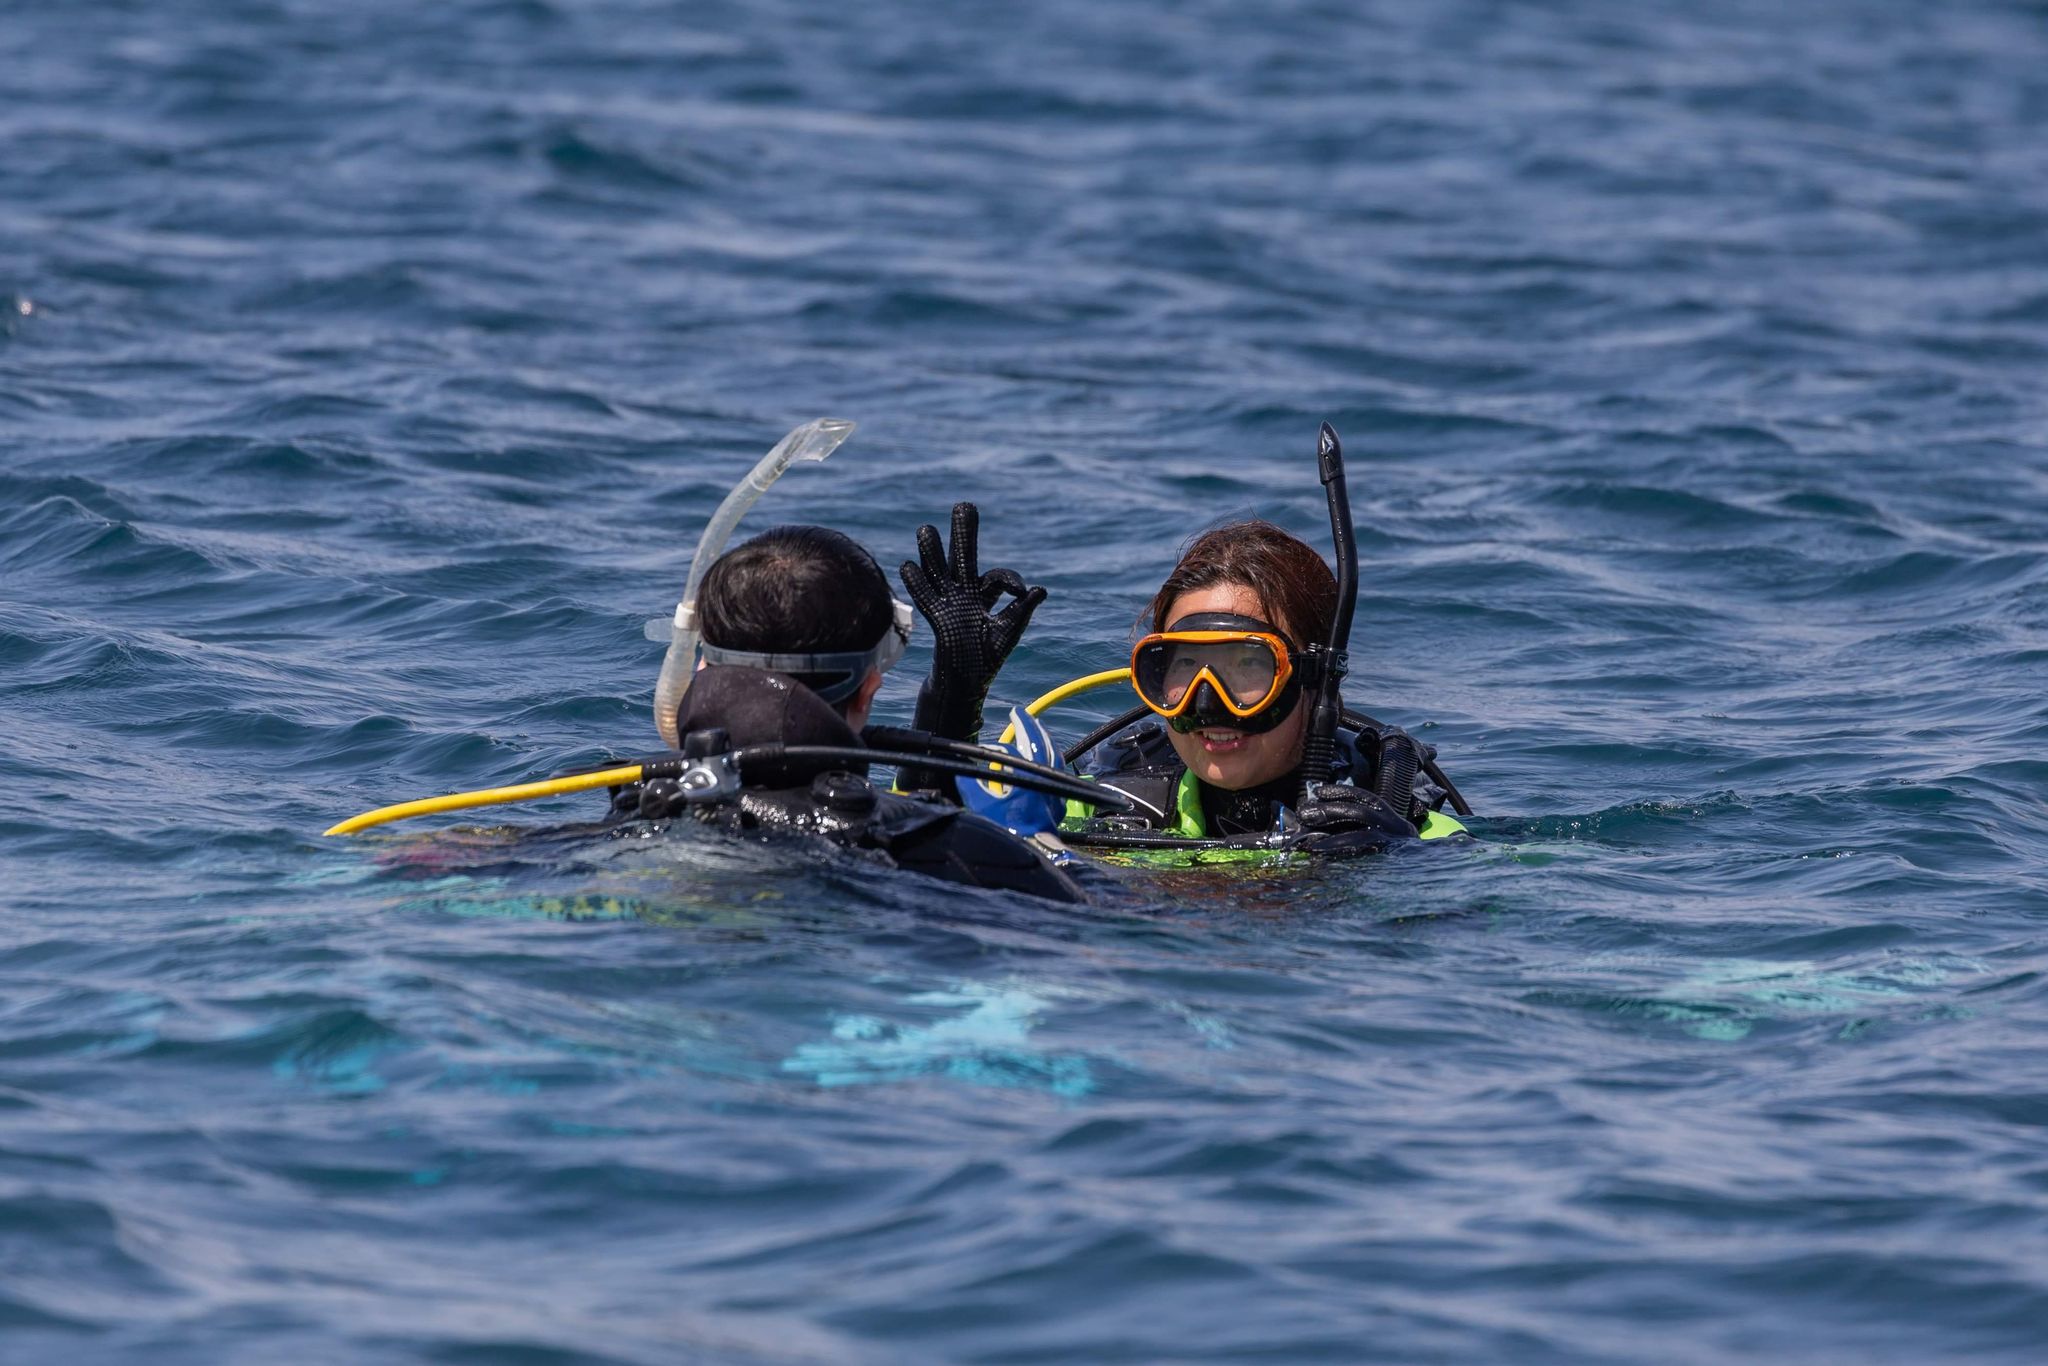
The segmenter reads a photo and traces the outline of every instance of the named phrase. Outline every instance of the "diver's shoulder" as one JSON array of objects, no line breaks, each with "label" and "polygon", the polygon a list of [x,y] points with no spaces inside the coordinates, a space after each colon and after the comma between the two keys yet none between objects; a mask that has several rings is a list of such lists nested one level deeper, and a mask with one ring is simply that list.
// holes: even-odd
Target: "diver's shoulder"
[{"label": "diver's shoulder", "polygon": [[1458,837],[1469,839],[1476,838],[1459,818],[1447,812],[1439,810],[1429,810],[1424,813],[1417,829],[1417,837],[1422,840],[1434,840]]}]

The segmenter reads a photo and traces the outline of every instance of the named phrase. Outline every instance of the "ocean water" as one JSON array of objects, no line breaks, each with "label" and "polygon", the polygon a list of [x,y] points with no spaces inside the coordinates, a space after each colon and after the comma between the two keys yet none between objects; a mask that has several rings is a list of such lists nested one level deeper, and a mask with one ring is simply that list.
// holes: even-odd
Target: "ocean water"
[{"label": "ocean water", "polygon": [[[2038,1360],[2048,1301],[2048,109],[2048,9],[2029,3],[1626,3],[658,4],[648,0],[167,0],[0,9],[0,1356],[11,1362],[1635,1362]],[[703,518],[788,427],[829,412],[861,423],[839,454],[780,483],[747,522],[829,521],[895,563],[956,498],[981,504],[985,555],[1052,589],[997,692],[1010,702],[1120,658],[1139,607],[1194,529],[1255,511],[1323,543],[1315,425],[1345,434],[1365,562],[1349,701],[1425,735],[1478,809],[1480,841],[1333,867],[1131,873],[1112,903],[1079,910],[942,886],[781,845],[589,838],[589,797],[321,839],[334,819],[387,801],[522,780],[655,747],[646,620],[671,610]],[[923,646],[884,687],[881,716],[907,719]],[[1053,715],[1070,737],[1106,712],[1085,704]]]}]

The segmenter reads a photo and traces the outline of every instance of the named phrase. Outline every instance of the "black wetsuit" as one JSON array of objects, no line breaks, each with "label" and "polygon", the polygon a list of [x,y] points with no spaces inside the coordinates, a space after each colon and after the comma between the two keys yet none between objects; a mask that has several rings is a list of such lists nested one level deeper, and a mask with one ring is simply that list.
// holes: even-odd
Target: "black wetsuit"
[{"label": "black wetsuit", "polygon": [[[746,772],[742,791],[730,801],[688,803],[674,780],[645,781],[613,789],[607,824],[689,817],[734,833],[780,830],[814,835],[887,861],[893,866],[955,883],[1012,890],[1066,903],[1087,900],[1079,885],[1035,846],[1002,827],[961,807],[884,792],[842,763],[786,761],[780,768]],[[762,744],[860,746],[862,742],[841,716],[815,693],[785,675],[737,666],[715,666],[698,672],[680,710],[678,732],[686,751],[722,730],[713,752]]]},{"label": "black wetsuit", "polygon": [[1089,831],[1149,830],[1202,839],[1257,839],[1263,847],[1294,848],[1323,853],[1366,852],[1400,840],[1433,837],[1430,814],[1443,806],[1447,792],[1408,764],[1401,773],[1413,773],[1412,790],[1404,795],[1380,793],[1378,787],[1400,785],[1398,775],[1382,781],[1382,751],[1392,743],[1405,744],[1412,755],[1435,753],[1394,728],[1340,733],[1329,783],[1351,788],[1340,823],[1318,829],[1295,820],[1302,779],[1298,770],[1250,789],[1226,790],[1203,783],[1194,784],[1200,810],[1188,810],[1185,798],[1187,771],[1158,722],[1146,718],[1109,739],[1083,759],[1082,770],[1138,800],[1137,814],[1090,820],[1064,828],[1084,834]]}]

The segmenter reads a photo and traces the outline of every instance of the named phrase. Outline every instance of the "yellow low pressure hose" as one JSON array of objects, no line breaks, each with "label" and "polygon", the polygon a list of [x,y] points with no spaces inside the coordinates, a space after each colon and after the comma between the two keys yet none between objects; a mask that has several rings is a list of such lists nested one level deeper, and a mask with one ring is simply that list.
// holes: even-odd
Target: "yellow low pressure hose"
[{"label": "yellow low pressure hose", "polygon": [[[328,836],[346,835],[415,816],[533,800],[640,781],[646,769],[641,763],[603,770],[519,785],[479,790],[411,801],[383,807],[351,817],[322,832]],[[1126,667],[1076,678],[1038,697],[1025,708],[1032,716],[1080,693],[1128,681],[1130,673]],[[1007,744],[1014,736],[1014,727],[1006,727],[1000,740]]]},{"label": "yellow low pressure hose", "polygon": [[518,785],[473,791],[410,801],[377,809],[346,819],[323,832],[325,836],[347,835],[379,825],[419,815],[525,801],[640,781],[645,766],[634,764],[621,767]]},{"label": "yellow low pressure hose", "polygon": [[[1127,667],[1092,674],[1071,680],[1044,694],[1027,705],[1024,711],[1036,717],[1047,709],[1076,695],[1130,680],[1130,671]],[[1014,724],[1005,727],[997,743],[1008,744],[1014,737]]]}]

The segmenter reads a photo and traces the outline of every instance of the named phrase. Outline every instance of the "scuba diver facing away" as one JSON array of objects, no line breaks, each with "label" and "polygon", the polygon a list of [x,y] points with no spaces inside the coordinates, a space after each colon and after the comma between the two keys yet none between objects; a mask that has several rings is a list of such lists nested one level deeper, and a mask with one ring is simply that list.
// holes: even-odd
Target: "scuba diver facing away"
[{"label": "scuba diver facing away", "polygon": [[[843,419],[821,418],[792,429],[728,494],[703,528],[675,614],[647,623],[648,639],[668,645],[654,691],[654,723],[671,750],[635,759],[615,760],[542,779],[395,803],[338,821],[325,834],[349,835],[399,820],[609,788],[612,800],[605,824],[616,835],[685,816],[734,831],[785,832],[819,837],[878,862],[952,881],[1071,902],[1086,900],[1049,820],[1021,834],[960,805],[956,787],[945,802],[877,791],[866,779],[870,764],[891,766],[921,787],[941,786],[949,774],[1111,811],[1129,809],[1128,798],[1054,766],[923,731],[865,724],[883,674],[903,656],[915,621],[912,606],[894,600],[874,558],[848,537],[820,527],[778,527],[725,555],[730,533],[748,509],[790,466],[825,460],[854,429]],[[990,681],[1045,595],[1008,571],[977,574],[971,524],[929,580],[912,587],[941,637],[919,714],[931,724],[972,733]],[[1016,600],[994,611],[1005,592]]]},{"label": "scuba diver facing away", "polygon": [[[703,577],[694,612],[703,663],[684,693],[673,721],[684,758],[764,746],[855,748],[883,674],[902,657],[912,630],[911,607],[893,600],[883,573],[868,552],[848,537],[821,526],[774,527],[717,559]],[[686,815],[733,832],[788,830],[815,835],[897,866],[956,883],[1013,890],[1070,903],[1085,900],[1080,886],[1037,845],[956,804],[875,790],[861,762],[793,758],[749,764],[730,799],[707,801],[687,790],[688,778],[659,777],[613,787],[608,823],[665,821]],[[979,716],[980,698],[1044,594],[1007,571],[995,571],[963,594],[954,583],[924,585],[922,604],[944,622],[932,680],[920,695],[919,725],[957,732]],[[940,786],[945,774],[910,767],[911,755],[878,753],[877,761],[897,763],[909,786]],[[921,738],[913,732],[869,730],[890,748],[914,748]],[[987,610],[1006,589],[1017,596],[1001,613]],[[971,536],[959,549],[971,569],[974,552]]]},{"label": "scuba diver facing away", "polygon": [[1061,831],[1069,844],[1147,847],[1194,840],[1329,853],[1365,852],[1399,840],[1459,834],[1464,826],[1439,809],[1454,792],[1432,780],[1434,750],[1401,731],[1349,712],[1335,735],[1328,772],[1304,779],[1313,695],[1311,674],[1339,609],[1339,584],[1316,550],[1268,522],[1252,520],[1211,528],[1189,544],[1145,611],[1150,629],[1132,650],[1130,683],[1152,717],[1125,718],[1084,745],[1102,756],[1093,776],[1138,801],[1140,813],[1103,818],[1073,807]]}]

